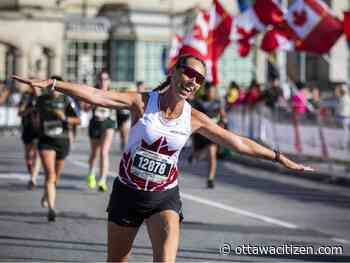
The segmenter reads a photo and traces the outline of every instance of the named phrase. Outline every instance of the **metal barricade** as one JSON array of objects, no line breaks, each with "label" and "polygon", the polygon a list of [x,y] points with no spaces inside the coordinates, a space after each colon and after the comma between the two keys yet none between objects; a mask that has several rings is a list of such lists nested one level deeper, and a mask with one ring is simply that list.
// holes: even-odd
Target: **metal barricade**
[{"label": "metal barricade", "polygon": [[18,133],[20,129],[21,124],[21,120],[19,116],[18,115],[18,107],[10,106],[0,106],[0,134],[3,135],[9,135]]}]

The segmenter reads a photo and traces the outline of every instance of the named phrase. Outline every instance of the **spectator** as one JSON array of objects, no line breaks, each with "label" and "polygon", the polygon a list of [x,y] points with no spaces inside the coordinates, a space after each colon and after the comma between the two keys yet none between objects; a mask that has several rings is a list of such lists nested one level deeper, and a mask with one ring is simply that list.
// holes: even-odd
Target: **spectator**
[{"label": "spectator", "polygon": [[229,87],[225,96],[225,109],[228,115],[228,129],[237,133],[241,133],[240,124],[239,126],[240,120],[239,122],[241,115],[241,105],[244,100],[245,94],[245,92],[241,90],[241,89],[236,82],[232,81],[229,86]]},{"label": "spectator", "polygon": [[143,81],[137,81],[136,84],[136,91],[139,92],[144,92],[146,91],[145,86]]},{"label": "spectator", "polygon": [[5,81],[0,81],[0,105],[5,104],[11,93],[10,89],[9,88],[5,83]]},{"label": "spectator", "polygon": [[260,84],[255,81],[257,80],[252,80],[246,95],[245,100],[246,109],[248,114],[249,122],[248,136],[251,138],[259,138],[258,134],[260,134],[260,132],[256,132],[259,130],[260,124],[260,117],[258,105],[259,99],[260,101],[261,93]]},{"label": "spectator", "polygon": [[302,117],[303,117],[307,110],[307,91],[306,89],[307,87],[305,83],[299,81],[296,84],[297,91],[295,91],[291,98],[292,110],[293,123],[294,131],[294,139],[295,137],[294,143],[295,149],[298,153],[302,153],[302,144],[300,134],[300,122]]},{"label": "spectator", "polygon": [[272,125],[273,139],[273,143],[278,149],[278,143],[276,130],[275,123],[277,121],[278,117],[277,105],[279,100],[284,97],[283,96],[283,92],[280,85],[280,80],[277,78],[272,78],[269,84],[269,87],[262,92],[261,95],[260,99],[265,102],[264,114],[264,118],[262,118],[260,133],[260,136],[259,136],[261,140],[266,142],[267,138],[267,122],[265,118],[266,118],[271,121]]},{"label": "spectator", "polygon": [[344,149],[348,148],[349,144],[349,137],[350,115],[350,98],[349,91],[348,87],[344,84],[343,83],[336,86],[335,92],[337,100],[336,107],[336,119],[343,129],[344,133],[343,139],[342,146]]}]

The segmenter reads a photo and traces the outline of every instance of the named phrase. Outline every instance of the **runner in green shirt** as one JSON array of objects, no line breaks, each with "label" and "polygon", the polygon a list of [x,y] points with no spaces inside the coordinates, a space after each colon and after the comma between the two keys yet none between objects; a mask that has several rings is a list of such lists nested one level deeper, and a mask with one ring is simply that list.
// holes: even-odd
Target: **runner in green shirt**
[{"label": "runner in green shirt", "polygon": [[[109,108],[96,106],[89,106],[90,109],[92,109],[92,117],[89,124],[89,134],[91,150],[89,158],[89,172],[86,178],[87,184],[90,189],[95,189],[97,185],[100,192],[107,192],[108,188],[106,183],[109,167],[109,153],[110,149],[113,139],[114,134],[114,130],[116,126],[115,115],[115,110]],[[98,76],[98,82],[96,86],[99,89],[108,91],[110,83],[109,75],[106,71],[102,71]],[[97,184],[96,184],[95,166],[98,154],[100,157],[100,178]]]}]

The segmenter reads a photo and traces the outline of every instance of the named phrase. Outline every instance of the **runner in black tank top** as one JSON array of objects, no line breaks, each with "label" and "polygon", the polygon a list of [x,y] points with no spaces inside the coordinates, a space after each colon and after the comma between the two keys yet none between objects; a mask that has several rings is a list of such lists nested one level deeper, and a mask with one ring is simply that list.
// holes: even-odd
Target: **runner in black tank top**
[{"label": "runner in black tank top", "polygon": [[39,172],[40,168],[40,160],[38,152],[37,146],[39,131],[39,126],[38,113],[35,108],[36,106],[37,96],[35,88],[31,88],[31,89],[25,92],[22,96],[19,106],[18,114],[21,118],[21,128],[22,134],[21,138],[25,148],[25,158],[27,169],[30,175],[30,180],[28,181],[27,188],[30,190],[34,190],[36,186],[36,178]]},{"label": "runner in black tank top", "polygon": [[[210,84],[211,83],[206,83],[204,87],[205,89],[205,94],[201,96],[195,98],[192,102],[192,106],[196,109],[202,112],[212,119],[216,123],[222,125],[226,120],[226,115],[222,104],[220,100],[216,96],[216,92],[215,87]],[[197,159],[200,157],[201,153],[205,152],[209,163],[208,175],[207,180],[207,188],[214,188],[214,180],[216,175],[217,163],[218,145],[205,137],[199,134],[194,134],[192,139],[193,147],[193,153],[189,159],[191,162],[192,158]]]}]

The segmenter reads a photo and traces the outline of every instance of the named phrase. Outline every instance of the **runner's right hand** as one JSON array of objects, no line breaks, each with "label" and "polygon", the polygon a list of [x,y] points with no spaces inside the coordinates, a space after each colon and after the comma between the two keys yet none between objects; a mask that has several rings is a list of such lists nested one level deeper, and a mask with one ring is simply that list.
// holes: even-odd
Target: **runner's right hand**
[{"label": "runner's right hand", "polygon": [[37,87],[43,89],[50,87],[53,83],[53,81],[52,79],[42,80],[34,79],[24,78],[19,76],[13,75],[12,78],[13,79],[21,83],[26,84],[33,87]]}]

